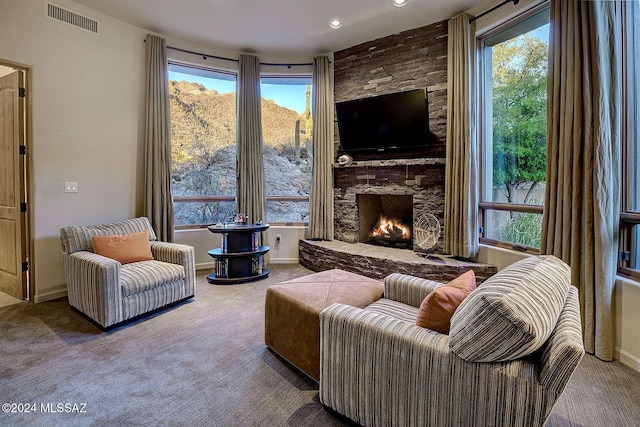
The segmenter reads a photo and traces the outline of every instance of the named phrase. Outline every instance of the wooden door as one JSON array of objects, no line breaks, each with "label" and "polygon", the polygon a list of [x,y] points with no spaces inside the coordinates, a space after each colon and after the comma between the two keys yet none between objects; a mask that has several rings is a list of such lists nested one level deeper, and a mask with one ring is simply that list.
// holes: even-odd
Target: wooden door
[{"label": "wooden door", "polygon": [[26,299],[26,274],[23,270],[22,266],[25,259],[26,245],[24,222],[25,214],[20,210],[23,199],[24,166],[21,158],[20,149],[24,136],[23,129],[20,125],[23,107],[21,107],[19,87],[21,73],[17,71],[0,78],[0,290],[21,299]]}]

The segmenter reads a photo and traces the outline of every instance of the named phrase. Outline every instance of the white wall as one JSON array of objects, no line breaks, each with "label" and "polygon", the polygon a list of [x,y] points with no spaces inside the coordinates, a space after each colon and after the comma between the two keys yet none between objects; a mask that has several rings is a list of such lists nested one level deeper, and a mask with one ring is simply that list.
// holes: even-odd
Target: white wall
[{"label": "white wall", "polygon": [[640,372],[640,283],[620,276],[616,279],[614,299],[615,313],[615,325],[616,359]]},{"label": "white wall", "polygon": [[[140,198],[138,172],[142,168],[141,158],[144,82],[144,31],[108,18],[66,0],[56,2],[102,21],[102,35],[98,36],[45,18],[43,0],[2,0],[0,19],[0,59],[32,67],[31,86],[28,94],[31,98],[33,118],[29,151],[31,171],[30,193],[31,236],[34,242],[32,279],[35,285],[35,302],[66,295],[66,291],[59,239],[59,227],[75,224],[95,224],[133,216]],[[64,193],[64,181],[78,181],[79,193]]]}]

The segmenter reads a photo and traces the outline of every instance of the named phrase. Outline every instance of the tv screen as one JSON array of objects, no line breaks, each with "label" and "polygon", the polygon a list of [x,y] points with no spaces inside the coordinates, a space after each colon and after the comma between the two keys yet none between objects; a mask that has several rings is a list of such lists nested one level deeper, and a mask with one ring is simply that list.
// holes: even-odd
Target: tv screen
[{"label": "tv screen", "polygon": [[427,148],[429,141],[426,89],[417,89],[408,91],[336,103],[336,111],[340,138],[341,152],[349,154],[356,154],[366,152],[418,151]]}]

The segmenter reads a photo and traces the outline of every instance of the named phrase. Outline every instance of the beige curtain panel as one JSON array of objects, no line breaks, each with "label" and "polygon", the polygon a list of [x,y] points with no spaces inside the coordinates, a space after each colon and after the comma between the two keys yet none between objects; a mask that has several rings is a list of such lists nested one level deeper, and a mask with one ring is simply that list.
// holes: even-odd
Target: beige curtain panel
[{"label": "beige curtain panel", "polygon": [[248,215],[251,222],[260,220],[264,221],[266,216],[263,161],[263,146],[261,108],[260,73],[260,65],[258,57],[247,55],[241,55],[239,62],[237,101],[237,211]]},{"label": "beige curtain panel", "polygon": [[313,102],[312,109],[313,125],[312,130],[313,152],[312,184],[310,198],[310,214],[307,238],[312,239],[332,240],[334,232],[333,215],[333,181],[332,164],[334,160],[332,92],[330,77],[329,60],[326,56],[314,57],[313,64]]},{"label": "beige curtain panel", "polygon": [[[261,114],[260,65],[258,57],[242,54],[239,61],[237,100],[237,197],[236,208],[238,213],[246,213],[251,223],[259,220],[266,221],[266,203],[264,181],[262,121]],[[261,245],[265,240],[264,233],[260,233]],[[265,255],[265,264],[269,258]]]},{"label": "beige curtain panel", "polygon": [[145,173],[144,216],[149,218],[159,240],[173,242],[174,218],[173,204],[171,188],[171,132],[169,102],[168,75],[168,65],[166,51],[166,42],[164,38],[148,34],[146,38],[146,83],[145,146]]},{"label": "beige curtain panel", "polygon": [[620,195],[621,110],[623,103],[621,96],[621,14],[626,2],[597,2],[574,0],[552,0],[550,16],[551,23],[548,92],[548,148],[545,208],[543,219],[541,251],[561,258],[572,267],[572,281],[579,289],[585,350],[604,360],[612,360],[614,356],[614,334],[612,312],[612,302],[617,260]]},{"label": "beige curtain panel", "polygon": [[450,20],[448,24],[448,43],[447,128],[445,183],[445,206],[444,251],[453,255],[467,258],[474,257],[478,250],[478,204],[475,114],[476,97],[475,88],[475,24],[469,23],[470,16],[465,13]]}]

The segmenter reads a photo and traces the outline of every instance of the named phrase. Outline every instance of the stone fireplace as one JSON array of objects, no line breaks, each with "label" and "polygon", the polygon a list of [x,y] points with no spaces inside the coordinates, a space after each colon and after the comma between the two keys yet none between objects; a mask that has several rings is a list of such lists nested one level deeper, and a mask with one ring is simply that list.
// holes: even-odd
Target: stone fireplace
[{"label": "stone fireplace", "polygon": [[[444,179],[446,148],[447,108],[447,50],[448,26],[446,20],[437,23],[374,40],[336,52],[334,56],[334,101],[338,102],[418,88],[427,88],[430,140],[427,152],[410,158],[381,160],[376,156],[361,157],[349,164],[334,163],[334,241],[300,241],[299,259],[302,265],[314,271],[320,271],[337,268],[381,279],[394,272],[414,275],[446,283],[468,269],[474,269],[479,284],[497,271],[495,266],[465,262],[443,255],[444,207]],[[364,195],[409,196],[412,203],[412,235],[417,243],[421,241],[416,230],[426,216],[428,224],[436,224],[429,231],[438,230],[436,245],[424,253],[414,244],[413,251],[361,244],[361,217],[369,208],[361,206]],[[334,158],[338,159],[341,153],[337,120],[334,120]]]},{"label": "stone fireplace", "polygon": [[[349,243],[365,242],[371,239],[369,235],[381,215],[398,219],[408,223],[411,236],[413,236],[416,222],[424,215],[433,215],[439,222],[442,229],[444,222],[444,158],[355,161],[347,165],[334,164],[334,239]],[[441,231],[439,239],[434,247],[424,252],[431,253],[443,253],[443,239]],[[398,247],[422,252],[420,248],[414,246],[412,237]]]}]

